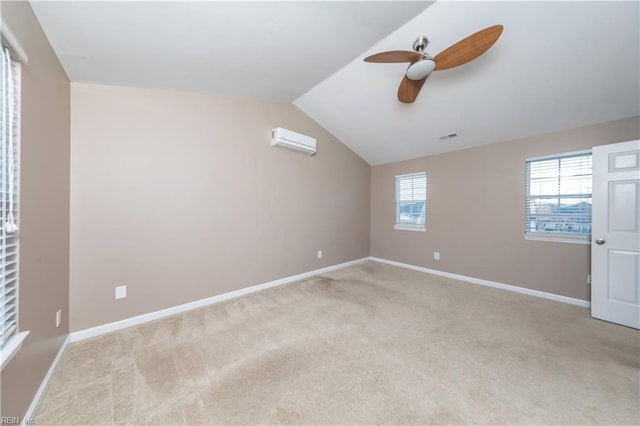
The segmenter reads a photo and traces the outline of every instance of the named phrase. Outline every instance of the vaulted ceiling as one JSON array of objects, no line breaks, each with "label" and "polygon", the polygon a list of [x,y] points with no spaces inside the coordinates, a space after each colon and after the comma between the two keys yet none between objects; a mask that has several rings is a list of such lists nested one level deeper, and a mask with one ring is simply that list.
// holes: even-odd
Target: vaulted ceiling
[{"label": "vaulted ceiling", "polygon": [[[378,164],[435,154],[467,147],[515,139],[633,116],[640,114],[640,2],[518,2],[445,2],[439,1],[362,54],[340,70],[296,100],[295,104],[371,164]],[[379,51],[410,48],[417,35],[426,34],[431,41],[428,50],[433,56],[469,34],[495,24],[503,24],[504,32],[495,45],[479,58],[460,67],[432,73],[414,103],[404,104],[397,101],[396,93],[407,64],[374,64],[362,62],[362,58]],[[457,133],[457,138],[441,140],[440,136]]]},{"label": "vaulted ceiling", "polygon": [[[295,2],[69,2],[31,1],[32,7],[71,81],[193,91],[204,93],[291,101],[369,163],[380,164],[607,121],[640,114],[640,2],[483,2],[425,1]],[[409,50],[417,35],[426,35],[431,42],[427,50],[432,56],[474,32],[494,24],[504,24],[504,32],[496,44],[481,57],[461,67],[432,73],[415,102],[407,105],[397,101],[397,88],[408,64],[365,64],[363,57],[384,50]],[[456,132],[457,138],[443,140],[439,137]]]},{"label": "vaulted ceiling", "polygon": [[71,81],[190,91],[212,94],[261,98],[279,101],[292,101],[349,62],[355,57],[424,10],[430,3],[424,1],[376,2],[350,2],[194,1],[35,1],[30,1],[38,19]]}]

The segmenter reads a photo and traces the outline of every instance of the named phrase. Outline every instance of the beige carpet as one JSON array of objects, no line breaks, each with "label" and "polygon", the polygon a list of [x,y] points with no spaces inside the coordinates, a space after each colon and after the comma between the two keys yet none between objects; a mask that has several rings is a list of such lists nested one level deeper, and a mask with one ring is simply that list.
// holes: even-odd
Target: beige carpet
[{"label": "beige carpet", "polygon": [[377,263],[367,263],[70,345],[54,375],[36,418],[38,424],[344,424],[637,424],[639,420],[639,388],[640,344],[638,331],[591,319],[587,309],[415,272]]}]

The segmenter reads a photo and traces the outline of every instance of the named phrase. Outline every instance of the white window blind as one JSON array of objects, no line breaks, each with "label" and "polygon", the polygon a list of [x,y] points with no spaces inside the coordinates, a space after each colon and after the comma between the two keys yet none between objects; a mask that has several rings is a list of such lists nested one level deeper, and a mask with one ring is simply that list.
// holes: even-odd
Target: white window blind
[{"label": "white window blind", "polygon": [[19,65],[11,59],[8,48],[3,47],[1,52],[2,60],[0,75],[0,114],[1,118],[0,133],[0,348],[17,330],[18,265],[17,205],[18,147],[17,143],[18,139]]},{"label": "white window blind", "polygon": [[547,238],[572,238],[589,240],[591,232],[592,181],[592,158],[591,153],[584,153],[570,154],[526,161],[526,208],[525,235],[530,237],[541,236]]},{"label": "white window blind", "polygon": [[396,229],[409,228],[417,228],[424,229],[426,220],[426,173],[419,173],[396,176]]}]

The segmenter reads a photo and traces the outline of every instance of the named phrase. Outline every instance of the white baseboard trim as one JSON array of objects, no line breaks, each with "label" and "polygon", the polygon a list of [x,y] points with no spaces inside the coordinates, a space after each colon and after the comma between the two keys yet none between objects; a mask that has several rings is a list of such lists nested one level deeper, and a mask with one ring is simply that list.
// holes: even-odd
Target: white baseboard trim
[{"label": "white baseboard trim", "polygon": [[591,302],[583,300],[555,294],[497,282],[446,272],[408,264],[380,258],[374,257],[370,257],[371,261],[383,263],[404,268],[441,276],[477,284],[529,295],[551,300],[587,308],[591,307]]},{"label": "white baseboard trim", "polygon": [[70,341],[70,337],[68,334],[65,339],[42,382],[35,395],[21,423],[23,425],[33,424],[33,421],[42,398],[46,391],[50,381],[57,366]]},{"label": "white baseboard trim", "polygon": [[141,324],[194,309],[263,290],[269,288],[308,278],[320,274],[354,265],[368,261],[370,257],[359,259],[338,264],[303,273],[264,283],[199,300],[144,314],[118,321],[82,330],[70,333],[70,341],[75,342],[105,334],[125,328]]}]

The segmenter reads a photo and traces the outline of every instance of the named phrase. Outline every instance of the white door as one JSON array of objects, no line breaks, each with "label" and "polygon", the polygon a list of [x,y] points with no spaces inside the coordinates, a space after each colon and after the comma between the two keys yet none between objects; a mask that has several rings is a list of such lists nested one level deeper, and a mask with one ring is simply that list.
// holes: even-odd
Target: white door
[{"label": "white door", "polygon": [[593,200],[592,223],[592,283],[591,290],[592,304],[591,309],[593,317],[640,329],[640,140],[593,147]]}]

